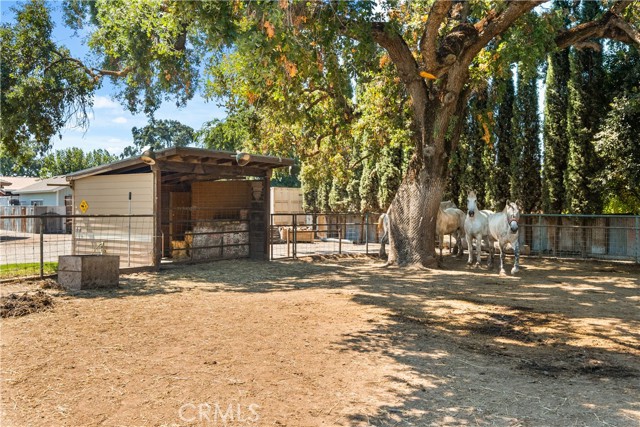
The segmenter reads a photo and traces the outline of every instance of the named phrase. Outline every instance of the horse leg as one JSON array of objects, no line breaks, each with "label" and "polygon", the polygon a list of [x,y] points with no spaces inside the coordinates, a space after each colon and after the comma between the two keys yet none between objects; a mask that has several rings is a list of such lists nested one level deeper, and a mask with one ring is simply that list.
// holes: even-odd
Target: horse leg
[{"label": "horse leg", "polygon": [[469,253],[467,265],[471,265],[473,261],[473,254],[472,239],[473,239],[472,235],[468,234],[466,234],[466,239],[468,246],[468,251]]},{"label": "horse leg", "polygon": [[[457,255],[458,253],[458,240],[457,233],[455,238],[456,239],[456,243],[451,247],[450,248],[450,254],[453,255]],[[453,235],[453,233],[454,232],[450,233],[450,241],[451,243],[451,238]],[[453,231],[455,231],[457,232],[457,229]]]},{"label": "horse leg", "polygon": [[482,235],[480,234],[475,236],[476,240],[476,261],[475,268],[479,268],[481,263],[481,256],[482,246],[481,248],[482,240]]},{"label": "horse leg", "polygon": [[502,276],[506,275],[506,273],[504,269],[504,265],[505,255],[506,244],[499,242],[500,256],[500,273],[498,273]]},{"label": "horse leg", "polygon": [[442,251],[443,253],[443,240],[444,236],[443,234],[439,234],[439,246],[440,258],[440,262],[442,262],[443,258]]},{"label": "horse leg", "polygon": [[514,248],[514,255],[515,259],[513,269],[512,267],[511,273],[512,275],[518,272],[519,270],[519,254],[520,256],[519,247],[519,242],[517,239],[513,246]]},{"label": "horse leg", "polygon": [[461,258],[462,257],[464,253],[463,242],[463,229],[458,229],[457,242],[458,248],[458,252],[457,256]]},{"label": "horse leg", "polygon": [[386,258],[387,254],[386,253],[386,244],[388,240],[388,231],[385,231],[383,235],[380,240],[380,244],[379,255],[380,258]]},{"label": "horse leg", "polygon": [[487,236],[487,239],[489,252],[487,264],[488,268],[491,269],[493,265],[493,259],[495,250],[494,249],[494,242],[490,236]]}]

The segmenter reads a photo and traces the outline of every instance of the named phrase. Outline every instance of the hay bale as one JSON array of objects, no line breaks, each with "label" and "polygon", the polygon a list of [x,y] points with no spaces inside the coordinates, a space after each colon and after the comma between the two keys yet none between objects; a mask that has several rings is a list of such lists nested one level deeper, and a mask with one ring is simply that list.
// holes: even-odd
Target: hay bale
[{"label": "hay bale", "polygon": [[185,259],[189,259],[188,246],[186,241],[171,240],[171,257],[176,260]]}]

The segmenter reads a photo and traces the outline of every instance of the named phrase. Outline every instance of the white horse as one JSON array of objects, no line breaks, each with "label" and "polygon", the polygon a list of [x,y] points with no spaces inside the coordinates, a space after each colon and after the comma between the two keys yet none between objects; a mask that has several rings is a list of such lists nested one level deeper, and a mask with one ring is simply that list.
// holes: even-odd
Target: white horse
[{"label": "white horse", "polygon": [[519,238],[518,223],[520,216],[519,209],[516,203],[507,201],[505,208],[502,212],[494,213],[489,216],[489,232],[490,260],[489,265],[492,265],[494,249],[494,242],[498,241],[500,252],[500,275],[505,275],[504,263],[506,244],[510,243],[514,250],[515,258],[514,265],[510,273],[515,275],[519,270]]},{"label": "white horse", "polygon": [[[381,234],[379,255],[381,258],[386,256],[386,252],[385,248],[389,241],[389,231],[390,227],[389,216],[389,209],[386,213],[382,213],[378,218],[377,227],[378,234]],[[455,209],[462,220],[458,228],[462,231],[464,219],[464,213],[456,207],[455,203],[451,201],[441,201],[439,209],[440,211],[444,210]],[[456,238],[456,245],[459,249],[459,256],[462,256],[463,252],[461,237],[462,233],[460,230]],[[439,211],[437,219],[437,231],[441,242],[442,242],[443,237],[438,230],[438,225],[441,216]],[[442,243],[440,244],[440,256],[442,259]],[[452,231],[445,231],[444,234],[448,234],[454,231],[455,229],[450,230]],[[447,228],[443,226],[443,230]]]},{"label": "white horse", "polygon": [[475,237],[476,243],[476,267],[479,267],[481,260],[482,240],[483,236],[488,242],[488,236],[489,232],[488,225],[488,217],[492,212],[488,210],[479,210],[477,206],[477,199],[475,191],[469,191],[467,200],[468,202],[467,207],[468,211],[465,219],[464,226],[469,253],[468,264],[470,266],[473,262],[473,240]]},{"label": "white horse", "polygon": [[453,205],[453,207],[443,208],[444,204],[449,202],[442,202],[439,208],[436,223],[436,230],[439,239],[440,259],[442,261],[442,252],[444,236],[446,234],[455,234],[456,243],[453,249],[452,253],[457,254],[458,257],[462,257],[463,253],[462,237],[464,228],[465,214],[464,212]]},{"label": "white horse", "polygon": [[379,255],[381,258],[386,257],[386,253],[385,246],[389,241],[389,229],[390,227],[388,210],[387,213],[382,213],[379,217],[377,225],[377,230],[379,234],[382,233],[382,237],[380,239],[380,246]]}]

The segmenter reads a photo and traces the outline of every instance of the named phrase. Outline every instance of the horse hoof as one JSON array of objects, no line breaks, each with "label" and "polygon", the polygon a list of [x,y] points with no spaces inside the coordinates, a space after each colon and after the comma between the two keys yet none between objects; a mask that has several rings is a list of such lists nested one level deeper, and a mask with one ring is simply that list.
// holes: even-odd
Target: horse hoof
[{"label": "horse hoof", "polygon": [[480,268],[480,263],[476,263],[474,267],[477,269]]},{"label": "horse hoof", "polygon": [[518,272],[519,272],[519,269],[515,267],[513,269],[512,267],[511,274],[514,275]]},{"label": "horse hoof", "polygon": [[506,271],[503,269],[501,269],[499,275],[502,276],[507,276]]}]

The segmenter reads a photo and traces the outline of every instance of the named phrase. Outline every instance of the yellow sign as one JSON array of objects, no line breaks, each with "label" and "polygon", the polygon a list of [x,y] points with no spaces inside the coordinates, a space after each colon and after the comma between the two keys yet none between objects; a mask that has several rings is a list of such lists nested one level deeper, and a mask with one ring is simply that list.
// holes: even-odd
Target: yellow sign
[{"label": "yellow sign", "polygon": [[80,202],[79,207],[82,212],[82,213],[86,213],[89,207],[88,203],[84,199]]}]

